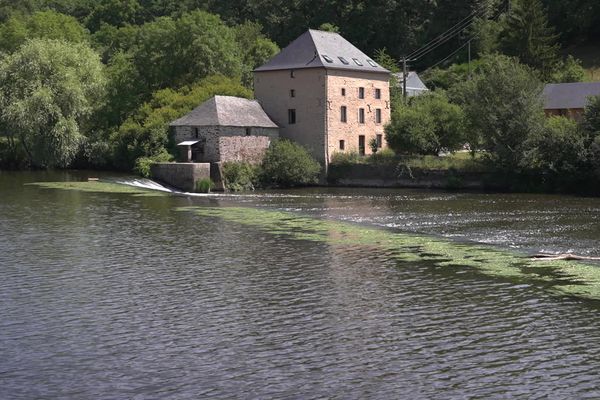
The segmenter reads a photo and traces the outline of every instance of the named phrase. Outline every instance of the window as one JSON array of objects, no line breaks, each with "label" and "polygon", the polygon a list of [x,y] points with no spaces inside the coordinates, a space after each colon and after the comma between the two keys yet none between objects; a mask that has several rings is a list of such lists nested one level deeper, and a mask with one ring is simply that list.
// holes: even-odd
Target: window
[{"label": "window", "polygon": [[357,58],[353,58],[353,61],[359,66],[363,66],[363,65]]},{"label": "window", "polygon": [[377,134],[376,137],[377,148],[382,148],[382,142],[383,138],[382,134]]},{"label": "window", "polygon": [[369,59],[366,61],[373,67],[378,67],[378,65],[373,61]]},{"label": "window", "polygon": [[347,122],[347,107],[345,106],[341,106],[341,122]]},{"label": "window", "polygon": [[296,110],[294,109],[288,109],[288,123],[291,124],[295,124],[296,122]]},{"label": "window", "polygon": [[199,137],[199,128],[195,127],[197,128],[194,128],[194,135],[197,140]]},{"label": "window", "polygon": [[328,64],[329,63],[333,63],[333,59],[332,58],[328,56],[323,54],[322,56]]},{"label": "window", "polygon": [[341,150],[345,150],[345,140],[340,140],[339,143],[339,149]]},{"label": "window", "polygon": [[341,94],[342,96],[346,96],[346,89],[344,88],[341,89]]},{"label": "window", "polygon": [[359,123],[365,123],[365,109],[363,108],[359,108]]},{"label": "window", "polygon": [[341,57],[338,57],[341,62],[345,65],[348,65],[349,63],[345,58],[340,56]]},{"label": "window", "polygon": [[291,78],[295,78],[295,72],[292,68],[292,70],[290,70],[290,76]]},{"label": "window", "polygon": [[296,90],[292,89],[290,91],[290,97],[294,98],[295,96],[295,91]]},{"label": "window", "polygon": [[245,132],[246,136],[250,136],[251,134],[251,129],[250,127],[246,127],[245,130]]},{"label": "window", "polygon": [[382,121],[382,116],[381,109],[376,109],[375,117],[376,123],[381,123]]},{"label": "window", "polygon": [[381,89],[376,88],[375,91],[375,99],[381,99]]},{"label": "window", "polygon": [[365,136],[363,135],[359,135],[359,145],[358,143],[359,150],[359,154],[360,156],[364,156],[365,154]]},{"label": "window", "polygon": [[359,99],[364,99],[365,97],[365,92],[364,87],[359,87],[358,96]]}]

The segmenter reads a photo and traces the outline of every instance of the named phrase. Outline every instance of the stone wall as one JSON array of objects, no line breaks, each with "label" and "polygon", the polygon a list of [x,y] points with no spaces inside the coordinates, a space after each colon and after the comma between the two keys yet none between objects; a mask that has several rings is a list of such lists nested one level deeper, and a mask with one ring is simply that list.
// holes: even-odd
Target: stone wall
[{"label": "stone wall", "polygon": [[203,179],[210,179],[210,164],[206,163],[156,163],[151,166],[151,177],[155,180],[170,186],[186,192],[194,192],[196,188],[196,182],[197,182]]},{"label": "stone wall", "polygon": [[223,136],[219,138],[219,149],[221,162],[236,161],[243,161],[257,164],[261,162],[271,142],[271,138],[267,136]]},{"label": "stone wall", "polygon": [[[327,124],[328,151],[329,161],[336,152],[359,152],[359,135],[365,136],[365,155],[372,154],[369,144],[370,140],[380,135],[382,139],[382,149],[387,147],[384,137],[384,127],[390,120],[390,103],[389,78],[388,74],[335,70],[328,71],[327,84],[328,99]],[[341,106],[346,106],[347,113],[346,123],[341,120]],[[364,124],[359,121],[359,108],[364,109]],[[381,111],[381,122],[376,121],[376,109]],[[359,91],[360,87],[364,88],[364,99],[359,99]],[[380,89],[380,100],[375,97],[375,89]],[[344,150],[340,149],[340,140],[344,140]]]},{"label": "stone wall", "polygon": [[[180,143],[187,140],[200,140],[204,151],[201,156],[199,161],[209,163],[231,161],[243,161],[254,162],[258,156],[263,156],[271,141],[279,136],[279,128],[273,128],[251,127],[250,128],[240,127],[216,126],[185,126],[183,127],[175,127],[173,135],[176,143]],[[245,160],[244,155],[248,155],[251,159]],[[243,146],[249,147],[244,150]]]},{"label": "stone wall", "polygon": [[[289,70],[255,72],[254,77],[255,96],[267,114],[280,128],[280,136],[294,141],[306,147],[313,156],[321,163],[325,163],[326,149],[325,136],[326,86],[327,77],[325,68],[312,68],[308,69],[296,69],[293,73]],[[296,109],[296,124],[290,124],[288,120],[288,109]]]}]

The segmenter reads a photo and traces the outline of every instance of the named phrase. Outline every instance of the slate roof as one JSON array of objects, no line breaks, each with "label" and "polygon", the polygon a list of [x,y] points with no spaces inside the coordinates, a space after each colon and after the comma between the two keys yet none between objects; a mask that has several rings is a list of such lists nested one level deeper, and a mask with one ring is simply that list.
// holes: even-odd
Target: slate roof
[{"label": "slate roof", "polygon": [[600,96],[600,82],[592,82],[590,83],[574,83],[552,84],[546,85],[543,92],[545,104],[544,109],[584,109],[590,96]]},{"label": "slate roof", "polygon": [[[429,90],[415,71],[408,72],[407,85],[407,90],[429,91]],[[399,84],[402,88],[403,82],[403,75],[405,75],[401,72],[392,74],[397,78]]]},{"label": "slate roof", "polygon": [[267,115],[257,101],[241,98],[229,96],[214,96],[196,108],[186,115],[170,123],[170,126],[219,126],[252,127],[276,128],[278,127]]},{"label": "slate roof", "polygon": [[318,68],[337,69],[369,72],[390,73],[387,69],[380,66],[369,57],[337,33],[315,30],[311,29],[297,38],[267,63],[257,68],[255,72],[291,69]]}]

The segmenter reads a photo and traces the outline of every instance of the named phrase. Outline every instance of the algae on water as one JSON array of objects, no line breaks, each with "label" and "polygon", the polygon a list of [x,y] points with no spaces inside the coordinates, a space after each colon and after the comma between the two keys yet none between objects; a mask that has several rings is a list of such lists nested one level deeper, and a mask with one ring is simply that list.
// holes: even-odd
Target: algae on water
[{"label": "algae on water", "polygon": [[26,185],[35,186],[46,189],[56,189],[78,191],[82,192],[103,193],[110,193],[131,194],[137,196],[160,196],[164,195],[163,193],[142,188],[139,188],[123,184],[100,181],[75,181],[71,182],[42,182],[30,183]]},{"label": "algae on water", "polygon": [[438,238],[415,234],[399,233],[373,227],[363,227],[350,223],[306,217],[286,212],[237,207],[181,207],[176,210],[192,212],[203,217],[212,217],[253,227],[272,234],[283,235],[300,240],[323,242],[336,246],[343,245],[363,246],[384,251],[396,260],[404,262],[413,262],[426,261],[442,267],[455,268],[469,268],[487,276],[506,278],[525,283],[533,283],[542,285],[554,293],[596,300],[600,300],[600,267],[575,261],[534,261],[522,255],[483,245],[458,243]]}]

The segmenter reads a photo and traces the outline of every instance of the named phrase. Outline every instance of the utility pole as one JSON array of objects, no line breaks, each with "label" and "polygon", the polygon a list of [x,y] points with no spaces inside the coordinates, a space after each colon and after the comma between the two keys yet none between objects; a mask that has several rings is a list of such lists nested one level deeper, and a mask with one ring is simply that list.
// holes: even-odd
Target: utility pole
[{"label": "utility pole", "polygon": [[468,77],[470,80],[471,76],[471,40],[469,40],[468,43]]},{"label": "utility pole", "polygon": [[403,58],[403,94],[404,100],[406,103],[407,95],[407,80],[408,76],[407,71],[407,60],[405,55]]},{"label": "utility pole", "polygon": [[512,1],[511,0],[507,0],[507,12],[510,16],[512,8],[512,3],[511,5]]}]

